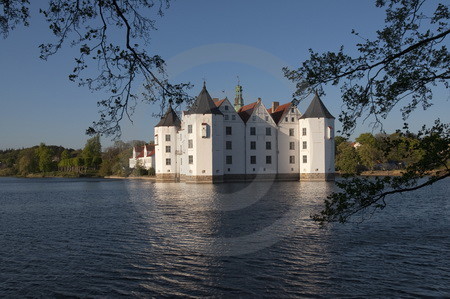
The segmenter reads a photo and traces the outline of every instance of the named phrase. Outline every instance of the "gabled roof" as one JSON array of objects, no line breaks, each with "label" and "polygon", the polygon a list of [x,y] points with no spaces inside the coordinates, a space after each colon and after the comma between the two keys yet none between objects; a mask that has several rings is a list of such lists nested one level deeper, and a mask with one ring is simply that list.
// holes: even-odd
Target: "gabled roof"
[{"label": "gabled roof", "polygon": [[272,108],[270,108],[269,107],[268,112],[272,117],[275,123],[277,124],[281,121],[284,116],[289,110],[292,104],[291,102],[287,103],[282,105],[280,105],[274,110],[276,111],[272,111]]},{"label": "gabled roof", "polygon": [[300,119],[311,118],[329,118],[334,119],[334,118],[328,110],[320,99],[317,93],[315,95],[309,106],[305,112],[300,118]]},{"label": "gabled roof", "polygon": [[246,105],[242,107],[238,110],[238,113],[242,120],[246,123],[252,114],[255,108],[260,101],[257,101],[250,104]]},{"label": "gabled roof", "polygon": [[179,127],[181,126],[181,122],[178,116],[172,108],[170,104],[169,107],[167,111],[160,121],[155,127],[166,126],[174,126]]},{"label": "gabled roof", "polygon": [[216,107],[220,107],[222,104],[227,98],[225,98],[221,100],[216,99],[218,100],[216,101],[215,102]]},{"label": "gabled roof", "polygon": [[185,113],[187,114],[222,114],[212,99],[207,90],[205,84],[204,85],[202,91],[201,91],[192,107]]}]

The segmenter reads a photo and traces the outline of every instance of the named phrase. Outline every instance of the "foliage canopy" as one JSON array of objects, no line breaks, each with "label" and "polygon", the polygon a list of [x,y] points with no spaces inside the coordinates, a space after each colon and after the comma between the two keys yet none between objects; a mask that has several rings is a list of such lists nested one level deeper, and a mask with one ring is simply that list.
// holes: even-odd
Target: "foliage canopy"
[{"label": "foliage canopy", "polygon": [[[450,11],[448,4],[422,0],[376,0],[376,6],[386,8],[385,26],[376,32],[376,39],[372,40],[364,38],[356,31],[351,32],[365,41],[356,45],[359,55],[353,56],[346,53],[343,46],[336,52],[317,53],[310,49],[310,57],[297,69],[284,68],[285,76],[297,85],[296,96],[303,97],[315,89],[323,95],[323,85],[331,84],[340,87],[345,108],[339,116],[345,134],[351,134],[359,118],[375,117],[375,126],[382,126],[382,121],[401,101],[406,102],[401,109],[405,121],[412,111],[421,106],[425,109],[432,104],[433,97],[432,88],[439,85],[449,89],[450,71],[450,54],[448,46]],[[409,165],[401,177],[368,179],[358,178],[337,182],[342,191],[334,193],[325,201],[325,209],[312,217],[321,223],[337,221],[346,222],[353,215],[369,208],[382,208],[386,205],[385,198],[389,195],[418,189],[450,176],[448,161],[450,157],[450,129],[448,124],[437,120],[431,128],[424,128],[419,132],[417,144],[412,145],[417,152],[421,151],[425,153],[416,162]],[[367,146],[365,154],[362,158],[368,161],[381,154],[380,150]],[[411,135],[405,122],[404,133],[399,132],[399,137]],[[442,170],[433,174],[429,173],[437,168]],[[387,142],[386,145],[394,146],[394,142]],[[363,140],[368,144],[371,140]]]},{"label": "foliage canopy", "polygon": [[[100,118],[86,132],[91,135],[102,134],[102,135],[119,137],[121,133],[120,122],[125,117],[131,118],[139,96],[146,102],[160,102],[163,107],[167,103],[190,102],[191,98],[185,91],[192,86],[188,83],[171,84],[167,79],[164,60],[158,55],[148,53],[151,32],[156,29],[155,24],[157,18],[163,16],[165,10],[169,8],[169,0],[50,0],[48,5],[40,9],[55,38],[54,42],[40,44],[41,58],[45,60],[59,51],[65,45],[79,48],[79,56],[75,58],[75,65],[68,79],[95,91],[101,90],[110,96],[98,102]],[[11,31],[19,25],[29,26],[30,12],[30,2],[26,0],[0,0],[0,32],[6,38]],[[95,68],[95,72],[87,72],[87,68]]]}]

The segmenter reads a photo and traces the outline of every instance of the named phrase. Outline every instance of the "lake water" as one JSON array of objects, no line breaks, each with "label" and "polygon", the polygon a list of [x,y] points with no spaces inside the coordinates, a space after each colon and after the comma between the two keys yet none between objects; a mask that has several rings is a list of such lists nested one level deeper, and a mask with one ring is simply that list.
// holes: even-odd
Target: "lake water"
[{"label": "lake water", "polygon": [[77,179],[30,179],[0,178],[0,297],[97,296],[131,296],[148,297],[152,296],[277,297],[311,296],[316,297],[381,297],[450,296],[450,179],[440,182],[428,188],[390,198],[388,207],[361,223],[336,224],[320,229],[308,216],[320,208],[323,198],[335,189],[333,182],[290,182],[207,185],[193,185],[132,180]]}]

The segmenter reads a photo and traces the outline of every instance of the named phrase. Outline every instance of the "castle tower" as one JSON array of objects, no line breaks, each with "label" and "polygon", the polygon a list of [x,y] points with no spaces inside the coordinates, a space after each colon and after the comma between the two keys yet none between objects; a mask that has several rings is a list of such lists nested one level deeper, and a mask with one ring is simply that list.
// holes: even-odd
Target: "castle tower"
[{"label": "castle tower", "polygon": [[243,86],[239,85],[239,81],[238,84],[235,88],[236,96],[235,94],[234,107],[237,112],[238,110],[244,106],[244,101],[242,95],[242,87]]},{"label": "castle tower", "polygon": [[307,110],[300,118],[299,124],[300,140],[300,180],[315,181],[325,181],[334,180],[334,174],[335,170],[334,165],[335,152],[334,147],[334,118],[325,106],[316,93]]},{"label": "castle tower", "polygon": [[167,111],[158,124],[154,127],[155,155],[156,162],[155,165],[156,179],[162,181],[173,181],[177,180],[179,174],[178,171],[177,158],[178,142],[177,133],[181,127],[181,122],[178,116],[170,105]]},{"label": "castle tower", "polygon": [[220,110],[216,105],[209,94],[204,83],[203,88],[190,110],[186,112],[183,118],[183,128],[187,144],[187,148],[183,149],[182,158],[183,168],[186,173],[183,173],[183,178],[188,182],[204,183],[223,182],[223,157],[224,127],[224,116]]}]

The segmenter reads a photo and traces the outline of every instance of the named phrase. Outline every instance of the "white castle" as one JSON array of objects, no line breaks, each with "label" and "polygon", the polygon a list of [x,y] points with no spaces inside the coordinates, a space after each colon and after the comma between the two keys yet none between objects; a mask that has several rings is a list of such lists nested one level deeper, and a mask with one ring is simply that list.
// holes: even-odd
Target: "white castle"
[{"label": "white castle", "polygon": [[130,163],[131,168],[141,159],[147,159],[146,166],[155,168],[157,181],[175,181],[199,183],[209,183],[266,179],[287,180],[334,180],[334,119],[316,93],[305,113],[301,114],[297,107],[291,103],[281,105],[275,101],[268,110],[260,100],[243,106],[242,86],[237,85],[234,107],[228,99],[212,99],[204,85],[194,104],[188,111],[183,111],[181,119],[170,106],[154,129],[154,151],[147,147],[140,150],[135,148]]}]

